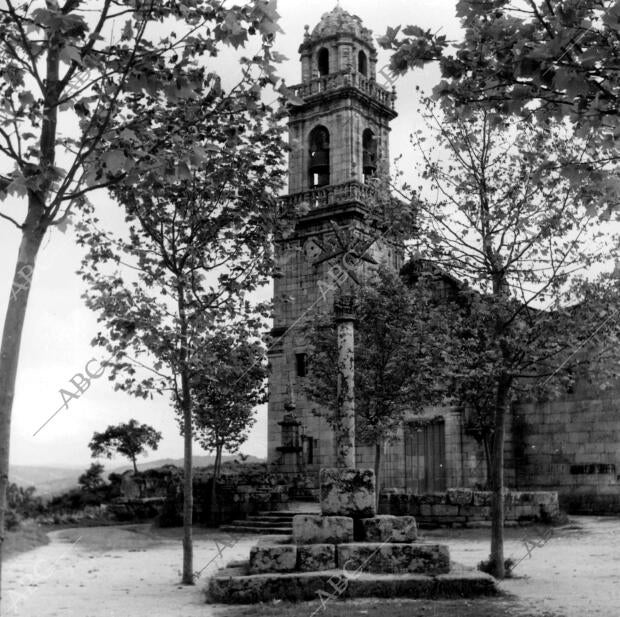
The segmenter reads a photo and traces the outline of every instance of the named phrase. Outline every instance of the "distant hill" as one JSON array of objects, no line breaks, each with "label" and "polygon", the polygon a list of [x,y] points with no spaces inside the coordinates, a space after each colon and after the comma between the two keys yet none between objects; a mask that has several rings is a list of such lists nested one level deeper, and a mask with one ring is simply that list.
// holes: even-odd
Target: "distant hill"
[{"label": "distant hill", "polygon": [[[141,471],[145,471],[149,469],[161,467],[165,465],[174,465],[178,467],[183,467],[183,458],[174,459],[170,458],[160,459],[139,463],[137,468]],[[209,455],[193,456],[193,467],[208,467],[214,464],[215,456]],[[259,458],[248,454],[247,457],[243,462],[247,464],[265,462],[265,459]],[[111,470],[116,473],[122,473],[133,468],[131,464]],[[239,455],[233,455],[229,456],[223,456],[222,462],[237,460],[241,460]]]},{"label": "distant hill", "polygon": [[43,496],[56,494],[78,486],[78,477],[84,472],[84,468],[49,467],[43,466],[32,466],[10,465],[9,474],[9,481],[23,487],[35,486],[38,495]]},{"label": "distant hill", "polygon": [[[34,466],[10,465],[9,480],[23,487],[35,486],[38,496],[49,496],[64,492],[78,486],[78,478],[84,472],[86,468]],[[164,458],[138,463],[138,469],[142,471],[167,465],[183,466],[183,459]],[[214,463],[215,457],[210,455],[193,456],[193,467],[208,467]],[[120,473],[132,469],[132,464],[112,469],[107,469],[103,472],[105,477],[113,472]],[[248,455],[243,463],[259,463],[265,460],[254,456]],[[235,460],[241,460],[239,455],[223,456],[223,462]]]}]

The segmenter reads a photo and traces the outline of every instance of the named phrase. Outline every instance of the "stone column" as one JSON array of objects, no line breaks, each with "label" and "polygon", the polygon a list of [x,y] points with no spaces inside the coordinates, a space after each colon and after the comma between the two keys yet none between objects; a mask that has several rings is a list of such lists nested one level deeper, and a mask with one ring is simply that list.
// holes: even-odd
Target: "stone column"
[{"label": "stone column", "polygon": [[338,375],[337,406],[335,427],[335,454],[336,466],[342,468],[355,468],[355,420],[354,367],[354,327],[355,321],[353,296],[341,296],[335,300],[334,305],[335,320],[337,325],[338,362]]}]

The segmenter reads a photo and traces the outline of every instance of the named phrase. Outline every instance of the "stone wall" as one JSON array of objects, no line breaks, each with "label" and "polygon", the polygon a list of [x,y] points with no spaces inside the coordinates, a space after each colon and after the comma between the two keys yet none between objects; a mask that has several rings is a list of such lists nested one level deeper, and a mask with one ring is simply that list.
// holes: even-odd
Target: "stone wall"
[{"label": "stone wall", "polygon": [[[211,525],[216,525],[247,517],[265,510],[285,510],[289,499],[313,490],[314,481],[301,475],[274,473],[264,464],[241,465],[236,468],[224,468],[216,486],[216,503],[212,505],[212,468],[198,468],[194,470],[193,486],[194,502],[193,522]],[[119,511],[124,508],[129,512],[141,504],[161,506],[159,519],[162,526],[174,526],[182,524],[183,492],[183,470],[172,465],[163,468],[134,474],[124,474],[121,486],[121,497],[114,506]],[[129,513],[124,520],[129,520]]]},{"label": "stone wall", "polygon": [[[432,527],[444,525],[481,526],[489,526],[491,519],[491,503],[492,493],[488,491],[480,491],[464,488],[454,488],[445,492],[419,495],[399,489],[384,489],[380,495],[379,513],[399,516],[408,515],[414,516],[420,526]],[[505,492],[505,522],[507,526],[537,522],[551,522],[560,515],[558,496],[557,492],[512,492]]]},{"label": "stone wall", "polygon": [[512,430],[516,447],[515,453],[516,479],[517,488],[527,490],[545,490],[551,488],[558,491],[561,507],[570,513],[620,513],[620,393],[615,391],[604,398],[565,399],[545,404],[522,404],[515,407]]},{"label": "stone wall", "polygon": [[244,519],[261,511],[285,510],[290,497],[296,492],[298,488],[306,485],[306,480],[301,476],[269,472],[265,469],[258,469],[251,472],[243,471],[235,473],[223,473],[216,486],[216,492],[217,500],[215,509],[210,509],[211,482],[208,483],[208,493],[205,503],[205,510],[200,518],[205,522],[214,523],[227,523],[236,519]]}]

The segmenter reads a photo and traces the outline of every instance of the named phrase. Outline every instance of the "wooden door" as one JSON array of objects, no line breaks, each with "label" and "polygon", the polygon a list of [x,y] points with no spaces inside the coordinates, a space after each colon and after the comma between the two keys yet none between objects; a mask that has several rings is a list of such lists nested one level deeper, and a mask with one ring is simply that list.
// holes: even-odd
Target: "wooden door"
[{"label": "wooden door", "polygon": [[443,418],[424,423],[408,424],[405,435],[405,483],[408,488],[419,494],[446,490],[445,439],[445,426]]}]

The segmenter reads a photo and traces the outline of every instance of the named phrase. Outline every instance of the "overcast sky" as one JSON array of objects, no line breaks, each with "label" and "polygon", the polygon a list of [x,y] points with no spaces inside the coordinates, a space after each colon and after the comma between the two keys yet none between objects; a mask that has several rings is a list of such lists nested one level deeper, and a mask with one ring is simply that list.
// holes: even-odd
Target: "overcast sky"
[{"label": "overcast sky", "polygon": [[[77,400],[73,400],[37,436],[32,435],[62,404],[60,389],[74,390],[69,381],[77,373],[83,373],[90,358],[102,359],[102,352],[89,344],[97,330],[96,317],[85,307],[81,298],[84,286],[76,273],[82,254],[70,229],[64,234],[54,230],[48,232],[38,258],[24,330],[13,415],[11,446],[11,463],[23,465],[87,466],[91,460],[87,444],[94,431],[103,430],[108,425],[134,418],[152,425],[164,433],[158,452],[149,456],[182,458],[182,443],[168,400],[156,397],[151,401],[137,400],[122,392],[114,392],[113,385],[105,376],[93,381],[90,388]],[[458,34],[458,24],[454,16],[456,0],[341,0],[344,9],[357,14],[376,36],[382,35],[388,26],[416,24],[434,31],[440,30],[452,39]],[[279,69],[288,85],[300,82],[300,67],[297,50],[303,38],[305,23],[313,28],[323,13],[335,7],[335,0],[279,0],[278,8],[284,33],[277,38],[276,49],[289,58]],[[391,157],[412,156],[408,135],[417,128],[415,85],[429,91],[439,77],[435,69],[429,68],[397,81],[397,109],[399,116],[392,124]],[[4,318],[20,234],[10,223],[0,219],[0,317]],[[266,406],[258,411],[258,421],[242,451],[257,456],[267,456]],[[117,207],[104,192],[91,197],[103,220],[113,228],[121,225]],[[220,74],[233,75],[238,68],[230,54],[226,54],[212,65]],[[3,204],[3,211],[17,215],[16,205]],[[380,49],[378,67],[384,66],[389,58]],[[115,459],[110,466],[124,463],[123,459]],[[98,367],[96,363],[89,366],[92,374]],[[204,454],[196,444],[195,454]]]}]

